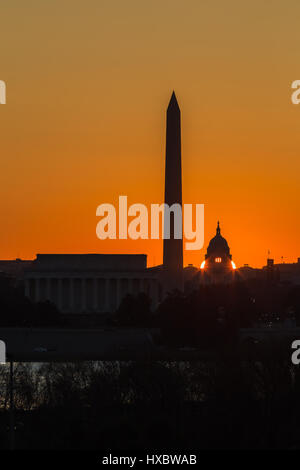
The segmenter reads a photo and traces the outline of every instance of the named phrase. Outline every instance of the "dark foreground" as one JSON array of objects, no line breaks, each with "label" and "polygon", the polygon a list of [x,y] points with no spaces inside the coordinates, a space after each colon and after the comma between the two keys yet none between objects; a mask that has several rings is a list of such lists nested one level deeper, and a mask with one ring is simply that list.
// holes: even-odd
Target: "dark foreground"
[{"label": "dark foreground", "polygon": [[[297,367],[291,365],[289,359],[275,352],[278,356],[267,354],[259,360],[249,356],[247,360],[232,356],[221,356],[216,360],[197,362],[98,362],[27,364],[15,364],[15,405],[14,420],[16,449],[92,449],[96,450],[115,449],[219,449],[291,449],[300,447],[300,401],[300,374]],[[1,366],[0,387],[0,447],[5,450],[9,445],[9,367]]]}]

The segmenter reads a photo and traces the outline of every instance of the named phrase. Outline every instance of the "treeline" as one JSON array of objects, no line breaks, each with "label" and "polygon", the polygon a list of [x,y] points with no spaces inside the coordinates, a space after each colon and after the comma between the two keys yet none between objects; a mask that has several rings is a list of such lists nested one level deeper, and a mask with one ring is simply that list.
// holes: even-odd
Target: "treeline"
[{"label": "treeline", "polygon": [[102,327],[106,325],[120,327],[139,327],[160,328],[166,341],[179,345],[207,343],[211,345],[223,342],[232,342],[236,336],[239,328],[253,326],[260,322],[268,323],[281,322],[291,318],[300,326],[300,286],[294,286],[283,283],[271,283],[267,281],[239,281],[226,285],[200,285],[196,288],[187,285],[184,294],[177,291],[171,292],[154,310],[151,298],[142,293],[136,296],[129,295],[123,299],[117,311],[108,314],[72,315],[67,316],[60,313],[54,304],[48,302],[34,303],[25,297],[21,287],[14,287],[10,284],[0,279],[0,327],[64,327],[93,328]]},{"label": "treeline", "polygon": [[283,322],[288,319],[300,325],[300,286],[293,286],[286,284],[273,284],[261,281],[238,281],[227,285],[202,285],[184,294],[177,291],[171,292],[153,313],[151,306],[151,300],[144,294],[140,294],[136,297],[128,296],[124,299],[114,317],[115,324],[121,326],[157,327],[161,329],[165,342],[179,346],[191,345],[201,345],[205,347],[215,347],[219,345],[231,345],[237,341],[239,329],[251,327],[260,323],[274,323]]},{"label": "treeline", "polygon": [[[157,449],[176,448],[206,449],[225,448],[298,448],[300,444],[299,431],[300,405],[299,401],[300,383],[300,373],[298,367],[292,366],[287,348],[275,348],[258,361],[254,358],[240,359],[236,356],[224,355],[213,361],[190,363],[186,362],[170,363],[119,363],[115,362],[95,363],[27,365],[17,364],[15,370],[15,440],[17,449]],[[8,444],[9,400],[9,383],[8,370],[3,366],[0,370],[0,446],[5,449]]]},{"label": "treeline", "polygon": [[9,278],[0,278],[0,327],[30,327],[34,326],[39,327],[64,326],[66,321],[55,306],[55,305],[47,301],[46,302],[34,303],[24,296],[23,286],[14,287]]}]

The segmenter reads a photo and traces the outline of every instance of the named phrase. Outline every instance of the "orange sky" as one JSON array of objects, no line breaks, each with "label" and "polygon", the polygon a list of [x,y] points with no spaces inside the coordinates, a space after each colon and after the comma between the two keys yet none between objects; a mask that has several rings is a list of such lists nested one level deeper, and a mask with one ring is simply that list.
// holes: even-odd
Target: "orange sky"
[{"label": "orange sky", "polygon": [[[128,195],[129,204],[137,202],[147,204],[163,202],[164,184],[165,112],[172,90],[176,91],[182,115],[183,203],[205,203],[205,248],[215,232],[216,222],[220,219],[222,233],[228,240],[236,264],[264,265],[268,249],[276,260],[294,261],[300,254],[299,239],[300,107],[291,103],[291,82],[299,78],[300,6],[298,0],[280,1],[200,0],[105,0],[53,0],[49,2],[15,0],[11,2],[1,2],[0,35],[1,80],[5,80],[7,87],[7,105],[0,105],[1,162],[0,201],[1,215],[0,258],[33,258],[36,253],[124,252],[149,254],[148,265],[157,264],[162,261],[162,241],[100,241],[96,236],[96,207],[103,202],[116,203],[120,194]],[[199,252],[185,252],[185,262],[199,265],[205,254],[203,249]]]}]

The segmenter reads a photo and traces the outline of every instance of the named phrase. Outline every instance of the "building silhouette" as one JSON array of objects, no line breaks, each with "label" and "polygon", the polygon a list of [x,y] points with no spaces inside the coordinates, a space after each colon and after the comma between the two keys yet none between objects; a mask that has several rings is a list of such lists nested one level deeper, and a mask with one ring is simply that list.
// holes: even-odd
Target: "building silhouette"
[{"label": "building silhouette", "polygon": [[34,301],[39,302],[49,300],[55,304],[62,313],[103,313],[115,311],[119,306],[123,298],[128,294],[135,295],[145,292],[152,300],[152,305],[154,309],[161,298],[159,282],[152,271],[147,269],[147,256],[142,254],[133,255],[129,254],[38,254],[36,259],[32,263],[30,268],[24,271],[25,295]]},{"label": "building silhouette", "polygon": [[[170,208],[174,205],[179,205],[182,215],[182,179],[181,156],[181,115],[179,106],[176,97],[175,92],[173,91],[167,110],[166,135],[165,179],[165,202]],[[170,211],[170,238],[165,238],[163,244],[163,249],[164,285],[167,290],[179,289],[183,290],[183,238],[175,238],[174,228],[175,226],[174,212]],[[182,230],[182,216],[181,218],[181,232]]]},{"label": "building silhouette", "polygon": [[219,220],[217,224],[216,235],[210,240],[204,262],[202,262],[200,272],[200,281],[203,283],[225,283],[234,281],[236,267],[235,267],[227,240],[221,235],[221,230]]}]

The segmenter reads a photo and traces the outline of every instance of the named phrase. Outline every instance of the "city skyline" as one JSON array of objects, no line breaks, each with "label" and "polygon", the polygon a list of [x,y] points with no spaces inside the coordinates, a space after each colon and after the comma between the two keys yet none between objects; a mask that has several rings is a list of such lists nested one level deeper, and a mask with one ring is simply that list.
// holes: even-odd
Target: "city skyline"
[{"label": "city skyline", "polygon": [[275,0],[271,8],[258,2],[246,6],[232,0],[224,6],[220,1],[217,7],[192,1],[187,15],[186,7],[179,1],[138,5],[136,0],[113,9],[110,5],[91,1],[88,6],[74,1],[71,9],[55,0],[49,8],[34,1],[18,8],[26,10],[27,14],[16,16],[12,5],[3,6],[2,72],[1,77],[7,83],[7,104],[0,109],[3,163],[0,203],[3,227],[0,237],[1,259],[32,259],[38,253],[147,253],[149,266],[162,263],[162,240],[112,241],[99,242],[95,234],[95,209],[101,203],[116,202],[119,194],[128,194],[129,204],[138,201],[147,205],[163,202],[165,135],[165,112],[171,92],[175,88],[182,115],[183,203],[205,203],[205,243],[201,252],[184,252],[184,265],[191,263],[200,266],[218,219],[229,242],[237,265],[263,266],[269,253],[278,261],[295,262],[297,258],[300,223],[297,218],[299,199],[297,191],[300,166],[299,108],[291,103],[291,84],[297,77],[298,52],[296,46],[299,35],[297,16],[300,6],[293,0],[289,8]]}]

